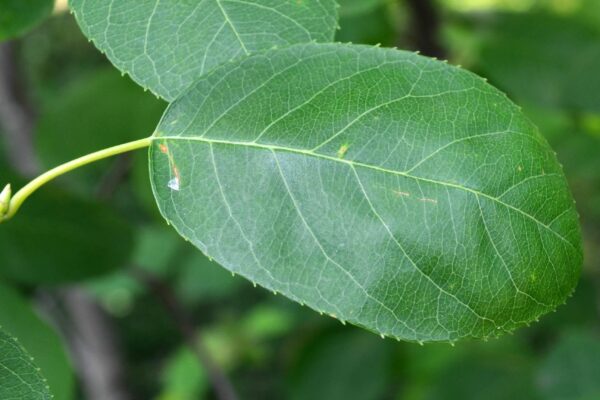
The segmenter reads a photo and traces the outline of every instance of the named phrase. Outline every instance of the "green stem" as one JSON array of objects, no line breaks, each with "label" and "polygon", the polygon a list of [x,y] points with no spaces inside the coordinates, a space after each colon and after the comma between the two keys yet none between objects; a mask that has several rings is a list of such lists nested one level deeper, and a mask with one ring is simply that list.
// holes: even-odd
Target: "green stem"
[{"label": "green stem", "polygon": [[65,163],[46,172],[30,182],[11,197],[11,189],[8,184],[0,194],[0,223],[8,220],[14,216],[27,198],[39,188],[50,181],[68,172],[99,160],[127,152],[150,146],[152,140],[152,136],[147,138],[123,144],[95,152]]}]

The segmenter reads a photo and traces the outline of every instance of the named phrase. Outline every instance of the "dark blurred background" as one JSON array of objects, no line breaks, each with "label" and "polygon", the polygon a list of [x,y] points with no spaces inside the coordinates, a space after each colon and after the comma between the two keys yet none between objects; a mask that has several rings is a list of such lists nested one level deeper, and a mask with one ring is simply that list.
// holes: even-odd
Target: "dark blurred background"
[{"label": "dark blurred background", "polygon": [[[59,180],[33,196],[14,223],[0,231],[0,323],[35,356],[57,399],[123,400],[134,399],[182,400],[224,398],[232,389],[239,399],[417,400],[424,399],[458,400],[485,399],[600,400],[600,118],[600,0],[341,0],[338,41],[395,46],[446,60],[476,72],[507,93],[537,125],[558,154],[576,199],[585,237],[585,263],[583,276],[574,297],[552,314],[510,336],[487,342],[461,342],[457,345],[400,343],[348,326],[252,285],[208,260],[165,225],[154,204],[147,176],[145,151],[93,164]],[[25,36],[0,43],[0,183],[20,183],[43,170],[89,152],[151,134],[166,104],[122,76],[83,36],[62,0],[51,15]]]}]

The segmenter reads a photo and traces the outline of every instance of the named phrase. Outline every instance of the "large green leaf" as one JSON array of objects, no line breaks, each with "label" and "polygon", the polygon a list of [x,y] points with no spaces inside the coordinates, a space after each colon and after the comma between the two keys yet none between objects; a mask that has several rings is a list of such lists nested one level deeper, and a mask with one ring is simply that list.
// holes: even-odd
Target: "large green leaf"
[{"label": "large green leaf", "polygon": [[43,376],[47,379],[51,392],[56,399],[68,400],[73,398],[74,386],[74,376],[63,344],[57,334],[35,314],[31,306],[12,289],[0,282],[0,325],[10,335],[18,338],[20,342],[33,357]]},{"label": "large green leaf", "polygon": [[32,359],[15,339],[8,335],[0,328],[0,398],[4,399],[19,400],[46,400],[51,398],[47,384]]},{"label": "large green leaf", "polygon": [[193,88],[169,107],[155,134],[150,152],[152,184],[161,213],[184,237],[228,269],[313,308],[397,339],[440,341],[493,336],[525,324],[563,303],[577,282],[582,258],[578,220],[563,174],[551,149],[535,128],[505,96],[470,72],[414,54],[390,49],[334,44],[306,44],[263,53],[219,68],[198,81]]},{"label": "large green leaf", "polygon": [[53,0],[2,0],[0,3],[0,40],[8,39],[23,33],[49,15],[52,10],[54,2]]},{"label": "large green leaf", "polygon": [[130,74],[136,82],[169,101],[177,97],[205,72],[224,62],[261,50],[303,42],[332,40],[336,24],[336,6],[334,0],[304,0],[300,1],[280,0],[119,0],[71,0],[70,4],[85,35],[94,41],[97,46],[119,69]]}]

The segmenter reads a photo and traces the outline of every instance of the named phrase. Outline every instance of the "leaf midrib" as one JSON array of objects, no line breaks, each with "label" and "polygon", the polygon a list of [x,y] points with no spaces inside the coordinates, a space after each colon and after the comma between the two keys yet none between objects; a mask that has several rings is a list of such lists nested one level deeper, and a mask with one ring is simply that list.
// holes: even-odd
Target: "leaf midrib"
[{"label": "leaf midrib", "polygon": [[404,172],[385,168],[370,164],[326,155],[306,150],[287,147],[250,142],[213,139],[203,137],[175,136],[160,136],[158,132],[151,138],[154,140],[174,140],[195,141],[210,144],[218,144],[256,148],[264,150],[287,152],[318,158],[341,163],[354,167],[360,167],[416,180],[429,183],[457,189],[471,193],[476,196],[484,197],[493,201],[507,208],[517,212],[528,218],[554,235],[574,250],[577,251],[574,245],[563,236],[544,223],[525,211],[503,201],[498,198],[472,188],[449,182],[436,180],[417,176]]}]

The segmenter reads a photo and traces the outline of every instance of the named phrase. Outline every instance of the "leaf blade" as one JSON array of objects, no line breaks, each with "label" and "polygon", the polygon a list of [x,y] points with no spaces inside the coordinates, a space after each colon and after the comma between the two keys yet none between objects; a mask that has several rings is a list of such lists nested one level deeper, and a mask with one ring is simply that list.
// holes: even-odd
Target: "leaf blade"
[{"label": "leaf blade", "polygon": [[[470,73],[410,53],[359,46],[307,44],[256,55],[207,75],[168,109],[159,127],[151,151],[151,179],[161,213],[181,234],[228,269],[313,308],[388,336],[411,340],[454,340],[464,337],[489,337],[525,324],[562,303],[575,286],[581,261],[580,238],[573,204],[563,176],[551,150],[532,125],[506,97]],[[177,178],[179,190],[169,189],[165,183]],[[545,200],[550,195],[556,200],[551,208]]]},{"label": "leaf blade", "polygon": [[[220,64],[256,51],[303,42],[332,40],[337,18],[335,0],[308,0],[301,2],[277,0],[201,0],[184,3],[173,0],[139,1],[131,0],[116,2],[102,0],[71,0],[70,4],[85,35],[94,41],[97,47],[122,71],[130,74],[135,81],[168,101],[175,99],[201,75]],[[255,21],[264,21],[260,25]]]}]

